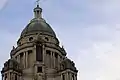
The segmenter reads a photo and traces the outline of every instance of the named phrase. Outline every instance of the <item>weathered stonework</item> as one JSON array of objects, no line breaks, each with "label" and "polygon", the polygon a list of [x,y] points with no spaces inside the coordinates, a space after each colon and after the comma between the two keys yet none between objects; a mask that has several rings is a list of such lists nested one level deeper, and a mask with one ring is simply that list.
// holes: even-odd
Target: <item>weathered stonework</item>
[{"label": "weathered stonework", "polygon": [[7,61],[5,63],[3,68],[1,72],[2,76],[2,80],[77,80],[77,72],[78,72],[75,66],[74,62],[67,58],[66,55],[67,54],[64,48],[59,46],[59,41],[56,36],[55,33],[50,26],[50,25],[45,22],[41,15],[42,9],[41,9],[38,4],[37,6],[34,10],[35,16],[35,18],[31,20],[31,21],[26,27],[21,34],[21,35],[18,41],[17,42],[17,47],[13,47],[10,54],[11,58]]}]

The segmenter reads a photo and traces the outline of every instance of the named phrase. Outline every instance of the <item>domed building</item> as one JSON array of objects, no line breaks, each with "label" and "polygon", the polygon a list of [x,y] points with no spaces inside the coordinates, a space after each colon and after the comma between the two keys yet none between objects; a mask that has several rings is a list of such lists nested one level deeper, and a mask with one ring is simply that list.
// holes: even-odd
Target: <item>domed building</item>
[{"label": "domed building", "polygon": [[58,38],[57,38],[55,33],[51,27],[42,17],[42,9],[41,9],[38,4],[36,8],[34,8],[34,17],[30,22],[25,28],[22,32],[18,41],[17,42],[17,47],[13,47],[13,48],[11,51],[10,56],[11,58],[5,62],[1,72],[2,76],[2,80],[77,80],[77,74],[78,70],[76,69],[75,64],[74,62],[67,58],[65,49],[62,47],[60,47]]}]

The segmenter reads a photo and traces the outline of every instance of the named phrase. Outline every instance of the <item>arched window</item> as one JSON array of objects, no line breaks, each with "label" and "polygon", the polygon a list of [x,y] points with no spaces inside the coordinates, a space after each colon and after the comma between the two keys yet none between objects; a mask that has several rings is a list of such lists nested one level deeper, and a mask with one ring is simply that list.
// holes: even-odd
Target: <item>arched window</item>
[{"label": "arched window", "polygon": [[15,74],[15,80],[17,80],[17,74]]},{"label": "arched window", "polygon": [[36,45],[36,61],[42,62],[43,60],[43,53],[42,46],[40,45]]}]

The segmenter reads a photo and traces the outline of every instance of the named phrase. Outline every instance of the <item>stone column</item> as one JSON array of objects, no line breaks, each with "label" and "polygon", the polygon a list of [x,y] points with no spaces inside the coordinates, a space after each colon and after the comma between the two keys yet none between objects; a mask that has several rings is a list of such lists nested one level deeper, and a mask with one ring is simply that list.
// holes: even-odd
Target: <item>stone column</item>
[{"label": "stone column", "polygon": [[55,64],[56,66],[55,61],[55,53],[52,54],[54,54],[53,57],[54,64],[54,68],[56,68]]},{"label": "stone column", "polygon": [[11,77],[10,72],[9,70],[8,75],[8,80],[10,80]]},{"label": "stone column", "polygon": [[75,80],[77,80],[77,75],[75,75]]},{"label": "stone column", "polygon": [[36,45],[34,45],[33,52],[33,59],[35,63],[36,61]]},{"label": "stone column", "polygon": [[53,52],[51,50],[51,61],[50,65],[51,63],[51,69],[53,65],[52,66],[53,60]]},{"label": "stone column", "polygon": [[19,80],[19,77],[16,73],[17,77],[17,80]]},{"label": "stone column", "polygon": [[25,51],[23,54],[23,68],[25,68],[26,61],[24,60],[26,59],[25,56]]},{"label": "stone column", "polygon": [[18,58],[18,54],[16,57],[17,62],[18,60],[19,62]]},{"label": "stone column", "polygon": [[46,57],[45,52],[45,46],[43,44],[42,49],[43,53],[42,51],[43,57],[43,62],[45,65],[45,57],[46,59],[45,55]]},{"label": "stone column", "polygon": [[76,77],[74,73],[74,80],[76,80]]},{"label": "stone column", "polygon": [[53,69],[54,67],[54,53],[52,51],[52,60],[51,63]]},{"label": "stone column", "polygon": [[52,54],[53,52],[52,59],[52,68],[54,68],[55,64],[55,55],[53,51]]},{"label": "stone column", "polygon": [[51,50],[50,61],[50,68],[52,68],[52,52]]},{"label": "stone column", "polygon": [[44,62],[46,66],[48,66],[48,62],[47,64],[48,60],[45,47],[43,48],[44,52],[43,54],[44,56]]},{"label": "stone column", "polygon": [[28,66],[28,52],[25,52],[25,56],[26,54],[25,58],[26,64],[26,69]]},{"label": "stone column", "polygon": [[62,73],[61,76],[61,80],[64,79],[62,77]]},{"label": "stone column", "polygon": [[17,78],[17,80],[20,80],[20,75],[18,73]]},{"label": "stone column", "polygon": [[9,78],[9,71],[7,74],[7,80],[11,80]]},{"label": "stone column", "polygon": [[19,80],[21,80],[21,75],[19,75]]},{"label": "stone column", "polygon": [[18,55],[18,61],[20,64],[20,55]]},{"label": "stone column", "polygon": [[67,79],[65,80],[69,80],[69,73],[67,71]]},{"label": "stone column", "polygon": [[70,72],[69,77],[70,75],[69,79],[72,80],[72,74]]},{"label": "stone column", "polygon": [[14,73],[12,73],[11,76],[11,80],[14,80]]},{"label": "stone column", "polygon": [[60,55],[58,53],[58,69],[60,69],[60,63],[59,65],[60,61]]},{"label": "stone column", "polygon": [[18,79],[17,80],[21,79],[20,78],[18,73]]},{"label": "stone column", "polygon": [[67,80],[67,73],[65,73],[65,80]]}]

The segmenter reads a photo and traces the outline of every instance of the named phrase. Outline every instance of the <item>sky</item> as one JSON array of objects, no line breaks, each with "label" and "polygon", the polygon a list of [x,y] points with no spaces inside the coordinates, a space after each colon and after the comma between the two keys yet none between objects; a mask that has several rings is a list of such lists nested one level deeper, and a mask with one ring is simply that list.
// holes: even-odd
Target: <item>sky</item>
[{"label": "sky", "polygon": [[[120,27],[120,0],[41,0],[40,6],[42,7],[43,11],[43,16],[45,20],[49,23],[55,32],[61,43],[65,48],[67,52],[67,56],[74,61],[78,70],[79,70],[78,75],[78,80],[120,80]],[[0,68],[4,67],[3,66],[3,64],[9,57],[9,55],[13,45],[16,45],[16,42],[20,36],[21,32],[33,17],[33,9],[35,6],[35,0],[0,0],[0,53]]]}]

